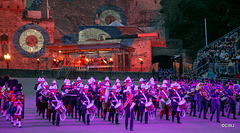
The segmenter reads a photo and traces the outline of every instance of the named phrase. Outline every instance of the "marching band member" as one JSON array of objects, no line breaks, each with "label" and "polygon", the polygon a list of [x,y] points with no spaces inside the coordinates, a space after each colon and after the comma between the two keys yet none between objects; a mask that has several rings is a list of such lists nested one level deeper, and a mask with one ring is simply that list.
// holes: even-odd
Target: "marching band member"
[{"label": "marching band member", "polygon": [[190,92],[188,92],[188,94],[190,97],[191,106],[190,115],[194,114],[192,115],[196,117],[196,107],[197,97],[195,88],[196,88],[195,84],[193,82],[190,87]]},{"label": "marching band member", "polygon": [[[58,89],[58,87],[56,83],[56,80],[54,80],[53,79],[52,84],[49,88],[49,92],[51,93],[57,91]],[[51,121],[51,117],[53,117],[51,115],[52,109],[50,101],[48,99],[48,108],[47,112],[48,116],[47,114],[49,121]]]},{"label": "marching band member", "polygon": [[70,102],[71,108],[70,106],[71,111],[70,109],[71,115],[72,119],[73,118],[73,114],[75,111],[75,119],[77,119],[77,91],[78,93],[77,86],[77,82],[76,84],[73,80],[72,84],[72,88],[69,93],[70,95]]},{"label": "marching band member", "polygon": [[71,85],[70,80],[67,80],[65,86],[63,88],[62,94],[64,98],[64,106],[67,108],[68,112],[68,116],[70,116],[71,101],[70,97],[71,99],[70,92],[72,90],[72,86]]},{"label": "marching band member", "polygon": [[171,109],[171,100],[169,98],[169,91],[167,90],[167,86],[166,84],[162,84],[159,94],[159,95],[161,98],[161,104],[162,108],[159,114],[159,118],[160,116],[161,120],[164,113],[166,114],[166,120],[169,120],[169,109]]},{"label": "marching band member", "polygon": [[39,76],[38,81],[35,85],[34,90],[36,90],[36,101],[35,101],[36,103],[37,113],[39,110],[38,111],[39,107],[39,100],[37,98],[37,90],[38,86],[42,83],[42,80]]},{"label": "marching band member", "polygon": [[115,109],[115,105],[118,103],[121,103],[121,98],[122,100],[120,93],[116,91],[117,89],[116,85],[113,85],[112,90],[113,88],[113,90],[112,94],[111,92],[109,96],[110,106],[111,104],[110,109],[110,115],[112,119],[112,123],[114,123],[114,116],[116,113],[115,123],[118,124],[119,124],[118,121],[118,114]]},{"label": "marching band member", "polygon": [[101,115],[103,112],[102,104],[102,100],[100,95],[103,95],[105,93],[101,91],[105,89],[103,84],[100,80],[98,83],[98,87],[96,87],[96,93],[95,91],[96,99],[96,106],[98,110],[98,117],[101,116],[102,118],[102,115]]},{"label": "marching band member", "polygon": [[85,116],[87,112],[87,124],[88,126],[90,123],[90,115],[88,111],[87,110],[87,105],[89,105],[92,101],[93,103],[93,98],[92,93],[88,92],[89,86],[87,85],[84,86],[84,91],[81,95],[80,97],[80,101],[82,104],[82,115],[84,125],[85,123],[85,118],[86,116]]},{"label": "marching band member", "polygon": [[[109,95],[109,89],[110,85],[109,82],[106,82],[105,86],[106,88],[102,91],[104,91],[103,100],[103,109],[104,107],[103,112],[104,116],[103,117],[104,121],[106,118],[108,112],[109,114],[109,111],[110,103],[108,99]],[[110,121],[111,116],[109,115],[108,114],[109,118],[108,116],[108,121]]]},{"label": "marching band member", "polygon": [[[139,121],[140,114],[139,109],[139,104],[140,106],[139,101],[139,95],[138,97],[139,93],[139,90],[137,84],[134,89],[134,93],[135,99],[134,100],[136,104],[134,107],[134,111],[137,118],[137,121]],[[136,118],[135,117],[135,119],[136,119]]]},{"label": "marching band member", "polygon": [[48,107],[48,102],[47,104],[48,100],[48,94],[49,92],[48,87],[48,83],[46,82],[45,81],[42,87],[41,91],[38,97],[40,98],[42,111],[42,116],[43,120],[45,116],[45,111]]},{"label": "marching band member", "polygon": [[125,128],[128,129],[128,120],[130,116],[130,130],[133,131],[133,126],[134,114],[134,110],[135,102],[134,104],[133,99],[135,99],[133,94],[132,93],[131,88],[129,85],[126,90],[125,90],[122,92],[126,94],[125,97],[123,97],[124,108],[125,112]]},{"label": "marching band member", "polygon": [[227,117],[229,118],[231,112],[233,112],[233,119],[237,119],[236,116],[236,99],[237,93],[234,89],[232,81],[230,84],[229,82],[229,86],[228,89],[226,93],[228,94],[225,94],[229,97],[229,101],[228,101],[230,109],[229,110]]},{"label": "marching band member", "polygon": [[82,112],[81,106],[82,108],[82,103],[80,102],[80,98],[82,97],[80,97],[84,90],[84,84],[83,83],[79,83],[77,87],[78,88],[77,97],[77,104],[78,108],[77,106],[78,110],[79,114],[78,112],[79,116],[79,122],[81,120]]},{"label": "marching band member", "polygon": [[17,93],[17,96],[16,101],[14,101],[13,107],[15,108],[14,117],[14,121],[13,125],[15,128],[17,121],[18,118],[18,124],[20,129],[22,127],[21,122],[22,117],[21,117],[23,109],[23,104],[22,104],[24,100],[24,94],[23,96],[19,90]]},{"label": "marching band member", "polygon": [[200,88],[199,94],[200,106],[201,104],[200,109],[199,118],[201,118],[201,115],[203,109],[203,119],[207,119],[206,116],[207,111],[208,101],[209,99],[204,98],[209,94],[207,86],[201,86],[203,85],[199,86]]},{"label": "marching band member", "polygon": [[59,126],[60,122],[60,113],[59,115],[56,111],[56,108],[60,101],[61,103],[62,101],[62,94],[59,92],[57,92],[57,89],[54,89],[50,95],[49,98],[50,96],[49,100],[51,104],[52,118],[52,125],[55,125],[55,120],[56,122],[56,126]]},{"label": "marching band member", "polygon": [[141,89],[138,96],[139,98],[138,97],[139,101],[139,106],[140,118],[140,122],[142,122],[143,117],[143,113],[145,113],[145,124],[149,123],[148,122],[148,113],[146,109],[145,110],[145,105],[150,99],[150,95],[148,91],[147,92],[147,87],[146,89],[144,84],[142,84],[141,87]]},{"label": "marching band member", "polygon": [[219,98],[220,94],[218,90],[216,89],[215,85],[212,85],[212,90],[210,92],[211,100],[212,110],[212,114],[210,120],[211,122],[212,120],[215,112],[217,109],[217,122],[221,123],[220,122],[220,103]]},{"label": "marching band member", "polygon": [[181,124],[180,119],[180,112],[178,104],[182,99],[182,96],[179,94],[182,94],[178,92],[178,86],[177,84],[173,84],[173,87],[171,91],[170,89],[170,93],[169,96],[171,100],[172,110],[172,122],[174,122],[174,116],[177,115],[177,123]]}]

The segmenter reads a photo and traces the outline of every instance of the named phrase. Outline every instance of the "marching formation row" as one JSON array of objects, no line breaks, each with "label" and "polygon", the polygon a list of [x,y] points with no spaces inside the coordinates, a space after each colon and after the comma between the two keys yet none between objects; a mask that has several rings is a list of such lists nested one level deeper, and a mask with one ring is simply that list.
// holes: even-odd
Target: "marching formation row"
[{"label": "marching formation row", "polygon": [[220,122],[220,108],[222,111],[222,116],[226,111],[228,119],[233,112],[233,119],[236,119],[236,106],[237,98],[240,94],[239,85],[235,84],[230,80],[226,85],[222,85],[221,82],[210,82],[210,80],[206,80],[205,82],[201,83],[191,80],[186,83],[184,79],[176,80],[165,79],[160,86],[157,81],[152,78],[148,81],[147,81],[142,78],[139,81],[139,85],[134,85],[133,80],[129,76],[125,79],[124,84],[121,84],[119,79],[117,79],[115,84],[111,85],[108,77],[105,78],[105,82],[99,81],[97,83],[93,77],[88,80],[87,84],[83,84],[80,77],[78,77],[76,82],[72,82],[68,79],[64,79],[64,83],[61,87],[61,92],[58,92],[59,88],[54,79],[50,87],[44,78],[39,78],[38,82],[35,86],[36,94],[36,102],[37,112],[45,119],[45,114],[50,122],[52,118],[52,124],[59,125],[60,121],[65,119],[67,115],[83,121],[83,123],[89,125],[96,115],[103,118],[105,120],[106,118],[113,123],[119,124],[119,119],[125,118],[125,128],[128,129],[128,122],[130,117],[130,130],[133,130],[133,120],[139,120],[148,123],[148,119],[155,119],[157,109],[160,108],[160,112],[158,116],[162,119],[162,115],[166,114],[166,120],[168,120],[171,113],[173,123],[176,115],[177,118],[177,123],[181,123],[180,119],[185,116],[188,110],[188,103],[189,101],[191,106],[190,111],[190,115],[196,116],[197,109],[199,112],[199,119],[203,111],[203,118],[207,120],[206,115],[210,107],[211,116],[210,120],[211,122],[215,113],[217,110],[217,122]]},{"label": "marching formation row", "polygon": [[10,77],[9,76],[1,77],[0,75],[0,111],[3,115],[3,117],[6,117],[6,120],[11,120],[11,124],[13,124],[14,128],[18,123],[19,128],[23,127],[22,126],[21,123],[21,119],[24,118],[24,97],[25,97],[22,93],[22,84],[19,84],[17,79],[10,79]]}]

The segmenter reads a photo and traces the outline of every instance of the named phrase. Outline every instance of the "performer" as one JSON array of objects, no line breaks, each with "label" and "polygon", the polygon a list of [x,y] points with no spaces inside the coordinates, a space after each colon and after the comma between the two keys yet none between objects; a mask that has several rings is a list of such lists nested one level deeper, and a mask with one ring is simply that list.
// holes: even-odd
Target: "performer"
[{"label": "performer", "polygon": [[200,88],[199,94],[199,98],[201,106],[200,109],[199,118],[201,118],[201,114],[204,109],[203,115],[203,119],[208,119],[206,117],[208,102],[208,100],[210,100],[209,92],[208,91],[208,87],[206,86],[201,86],[203,85],[199,86]]},{"label": "performer", "polygon": [[[106,88],[104,91],[103,89],[104,95],[101,95],[102,99],[103,97],[103,106],[104,110],[103,108],[103,114],[104,114],[103,118],[105,121],[107,114],[107,112],[109,112],[110,103],[108,99],[109,95],[109,89],[110,85],[109,82],[106,82],[105,86]],[[109,114],[108,121],[110,121],[111,116]]]},{"label": "performer", "polygon": [[59,102],[62,102],[62,95],[59,91],[58,93],[56,88],[50,95],[49,98],[50,96],[49,100],[51,104],[52,118],[52,125],[55,125],[55,120],[56,122],[56,126],[59,126],[60,122],[60,114],[56,112],[56,108],[59,104]]},{"label": "performer", "polygon": [[[58,90],[58,87],[55,80],[54,81],[53,79],[52,84],[49,88],[49,94],[54,92]],[[51,109],[52,109],[51,103],[48,98],[48,104],[47,115],[47,119],[48,117],[50,123],[51,119],[51,115],[52,111]]]},{"label": "performer", "polygon": [[229,98],[229,105],[230,109],[227,116],[229,118],[231,112],[233,112],[233,119],[237,119],[236,116],[236,99],[237,93],[234,89],[232,81],[230,84],[229,82],[229,87],[227,91],[227,94],[226,94]]},{"label": "performer", "polygon": [[118,121],[118,114],[115,109],[115,107],[117,103],[121,103],[121,98],[122,100],[120,93],[115,91],[117,90],[117,89],[116,85],[113,85],[112,90],[113,88],[113,90],[112,94],[111,92],[109,96],[110,106],[111,104],[110,109],[110,115],[112,119],[112,123],[114,123],[114,116],[116,113],[115,123],[118,124],[119,124]]},{"label": "performer", "polygon": [[180,119],[180,110],[178,106],[178,104],[182,99],[181,93],[179,93],[177,89],[178,89],[178,85],[176,84],[174,84],[172,90],[170,90],[170,92],[169,96],[171,100],[172,110],[172,122],[174,122],[174,116],[177,115],[177,123],[181,124]]},{"label": "performer", "polygon": [[79,114],[78,112],[79,116],[79,121],[81,120],[82,112],[82,108],[81,110],[82,104],[80,101],[81,95],[83,93],[84,89],[84,84],[83,83],[79,83],[77,89],[78,87],[77,98],[77,106],[78,110]]},{"label": "performer", "polygon": [[146,109],[145,108],[145,104],[150,100],[150,96],[148,91],[146,89],[145,91],[145,86],[143,83],[141,86],[141,89],[138,96],[139,98],[138,97],[139,101],[139,107],[140,117],[140,121],[142,124],[143,114],[144,112],[145,114],[145,124],[149,123],[148,122],[148,113]]},{"label": "performer", "polygon": [[159,118],[160,116],[161,120],[164,113],[166,114],[166,120],[169,120],[169,109],[171,109],[171,100],[169,98],[169,91],[167,90],[167,86],[166,84],[162,84],[159,94],[159,95],[161,98],[161,106],[162,108],[159,114]]},{"label": "performer", "polygon": [[102,104],[102,100],[100,95],[104,95],[104,92],[101,91],[105,89],[104,86],[104,85],[100,80],[98,83],[98,87],[96,87],[96,106],[98,110],[98,117],[102,116],[101,117],[103,116],[101,115],[103,112]]},{"label": "performer", "polygon": [[69,98],[71,98],[70,94],[71,96],[70,92],[72,89],[72,87],[70,81],[68,81],[70,80],[66,81],[66,83],[64,87],[62,88],[63,90],[62,89],[62,94],[64,98],[64,105],[67,109],[68,110],[67,113],[68,111],[68,116],[70,116],[71,104],[71,99]]},{"label": "performer", "polygon": [[71,117],[73,118],[74,111],[75,113],[75,119],[77,119],[77,93],[78,91],[77,86],[77,82],[76,84],[73,80],[72,85],[72,90],[70,90],[69,94],[70,94],[71,108],[70,107],[71,111],[70,109],[71,113]]},{"label": "performer", "polygon": [[48,91],[49,87],[48,89],[48,83],[46,82],[44,82],[43,86],[39,95],[39,96],[41,103],[42,113],[42,117],[44,120],[45,116],[45,110],[47,109],[48,105],[47,101],[48,102],[49,89]]},{"label": "performer", "polygon": [[212,85],[212,90],[210,92],[211,100],[212,110],[212,114],[210,120],[211,122],[212,120],[215,112],[217,109],[217,122],[221,123],[220,122],[220,103],[219,98],[220,94],[218,90],[216,89],[215,85]]},{"label": "performer", "polygon": [[196,88],[195,84],[193,82],[190,87],[192,87],[190,89],[190,93],[188,90],[188,94],[190,97],[191,106],[190,115],[194,114],[192,115],[196,117],[196,107],[197,97],[195,88]]},{"label": "performer", "polygon": [[124,98],[123,99],[125,114],[125,126],[127,130],[128,128],[128,120],[130,116],[130,130],[133,131],[133,126],[134,114],[134,110],[135,102],[134,104],[133,99],[135,99],[133,94],[132,93],[131,88],[129,85],[126,90],[125,90],[122,92],[126,94]]},{"label": "performer", "polygon": [[34,90],[36,90],[36,102],[35,100],[36,104],[37,112],[39,111],[39,105],[40,107],[39,102],[39,101],[37,97],[37,90],[38,86],[42,83],[42,80],[39,76],[38,81],[35,85]]},{"label": "performer", "polygon": [[87,111],[87,105],[89,105],[92,101],[93,103],[93,98],[92,93],[88,92],[89,87],[90,86],[86,85],[84,87],[84,92],[82,93],[80,97],[80,101],[82,104],[82,115],[84,125],[85,123],[85,118],[86,116],[85,116],[87,112],[87,124],[88,126],[90,123],[90,115],[89,111]]},{"label": "performer", "polygon": [[138,97],[139,93],[139,90],[137,85],[136,84],[134,90],[134,94],[135,98],[134,101],[136,104],[134,107],[134,111],[137,118],[134,118],[138,120],[136,121],[139,121],[140,114],[139,109],[139,104],[140,106],[139,99],[139,95]]},{"label": "performer", "polygon": [[17,121],[16,121],[18,118],[18,124],[20,129],[22,127],[21,122],[21,116],[23,109],[23,104],[22,104],[24,100],[24,95],[20,94],[22,93],[20,92],[17,93],[17,98],[15,102],[14,101],[14,105],[13,105],[15,109],[14,116],[14,121],[13,125],[15,128]]}]

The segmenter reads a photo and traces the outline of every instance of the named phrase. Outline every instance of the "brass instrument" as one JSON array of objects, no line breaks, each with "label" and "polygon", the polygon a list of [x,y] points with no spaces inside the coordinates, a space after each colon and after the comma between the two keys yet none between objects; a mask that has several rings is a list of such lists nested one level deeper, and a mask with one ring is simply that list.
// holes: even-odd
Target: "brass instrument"
[{"label": "brass instrument", "polygon": [[204,90],[201,85],[199,88],[200,89],[200,93],[206,100],[210,100],[211,98],[208,91]]}]

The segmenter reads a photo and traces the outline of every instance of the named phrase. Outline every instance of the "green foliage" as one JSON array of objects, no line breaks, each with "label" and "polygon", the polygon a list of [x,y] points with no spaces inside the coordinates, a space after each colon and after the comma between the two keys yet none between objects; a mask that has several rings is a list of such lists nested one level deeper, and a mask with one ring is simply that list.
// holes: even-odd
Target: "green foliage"
[{"label": "green foliage", "polygon": [[183,40],[183,48],[191,50],[190,54],[193,58],[195,56],[198,50],[205,46],[204,20],[205,17],[207,19],[208,39],[208,44],[215,40],[232,30],[240,25],[240,10],[239,6],[240,4],[240,0],[161,0],[162,9],[160,11],[164,16],[165,21],[164,25],[169,29],[170,38],[179,38]]}]

